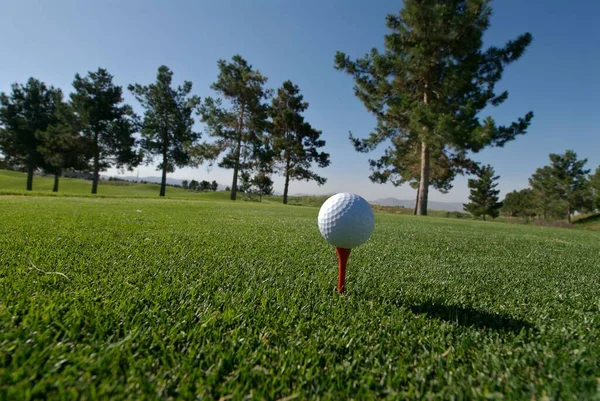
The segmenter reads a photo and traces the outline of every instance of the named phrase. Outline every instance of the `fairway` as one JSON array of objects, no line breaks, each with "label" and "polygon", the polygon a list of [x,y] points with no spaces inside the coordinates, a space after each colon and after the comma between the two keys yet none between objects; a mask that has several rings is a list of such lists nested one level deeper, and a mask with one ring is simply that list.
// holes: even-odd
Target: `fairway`
[{"label": "fairway", "polygon": [[350,256],[346,297],[336,294],[336,259],[334,250],[321,238],[316,225],[318,208],[239,202],[150,199],[0,196],[0,399],[166,399],[288,399],[450,399],[600,399],[600,232],[429,218],[377,213],[373,237]]}]

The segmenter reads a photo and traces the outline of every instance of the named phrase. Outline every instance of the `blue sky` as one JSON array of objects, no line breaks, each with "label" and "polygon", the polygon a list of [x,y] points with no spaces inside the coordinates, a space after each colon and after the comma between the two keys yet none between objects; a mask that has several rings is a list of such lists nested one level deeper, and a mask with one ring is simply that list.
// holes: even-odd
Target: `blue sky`
[{"label": "blue sky", "polygon": [[[8,91],[12,82],[23,82],[32,75],[69,93],[75,72],[83,74],[100,66],[108,69],[120,85],[153,82],[159,65],[166,64],[174,71],[176,81],[191,80],[194,84],[194,93],[203,97],[211,95],[210,84],[216,79],[218,58],[230,59],[237,52],[269,78],[268,87],[277,88],[287,78],[298,84],[310,105],[305,118],[323,132],[333,164],[320,172],[329,179],[321,188],[314,183],[292,182],[290,193],[330,193],[344,191],[356,192],[371,200],[382,197],[414,198],[414,191],[408,187],[374,184],[369,181],[368,159],[379,154],[356,154],[348,140],[348,132],[366,136],[374,126],[374,121],[353,94],[351,77],[333,69],[334,54],[339,49],[354,57],[361,56],[374,46],[382,48],[386,14],[398,12],[402,2],[395,0],[306,0],[295,2],[284,0],[220,0],[203,1],[107,0],[102,1],[62,0],[51,1],[10,0],[3,3],[0,19],[0,91]],[[522,59],[508,67],[498,89],[509,90],[509,101],[490,112],[498,122],[509,122],[531,110],[536,114],[528,134],[501,148],[488,149],[476,155],[474,159],[493,165],[499,175],[502,192],[523,188],[536,168],[548,163],[548,154],[573,149],[595,169],[600,163],[600,55],[599,0],[578,0],[570,5],[558,0],[495,0],[491,27],[485,37],[486,45],[500,45],[526,31],[533,33],[533,43]],[[215,180],[226,185],[231,184],[231,171],[201,168],[177,170],[171,177]],[[468,195],[465,177],[455,180],[455,188],[446,196],[433,191],[429,198],[440,201],[465,201]],[[153,166],[139,168],[140,176],[158,175]],[[127,92],[127,100],[139,111],[139,106]],[[282,180],[277,177],[275,189],[282,192]]]}]

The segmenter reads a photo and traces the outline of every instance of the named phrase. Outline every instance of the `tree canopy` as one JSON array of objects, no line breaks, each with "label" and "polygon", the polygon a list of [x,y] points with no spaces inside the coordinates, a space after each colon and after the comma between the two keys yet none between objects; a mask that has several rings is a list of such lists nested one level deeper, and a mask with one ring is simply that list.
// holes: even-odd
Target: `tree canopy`
[{"label": "tree canopy", "polygon": [[4,155],[6,163],[27,167],[27,175],[26,190],[31,191],[33,187],[33,175],[35,170],[45,165],[45,159],[40,150],[41,146],[41,140],[39,133],[46,131],[50,126],[57,123],[56,108],[61,96],[59,90],[34,78],[30,78],[25,84],[13,84],[10,94],[0,93],[0,150]]},{"label": "tree canopy", "polygon": [[190,96],[193,84],[189,81],[185,81],[182,86],[172,87],[173,73],[168,67],[163,65],[158,68],[156,83],[144,86],[138,84],[129,85],[129,89],[140,103],[145,110],[141,132],[141,147],[146,157],[147,163],[152,162],[158,156],[160,161],[157,167],[162,173],[160,192],[159,196],[165,196],[167,173],[175,172],[175,167],[195,166],[199,163],[198,148],[201,134],[193,129],[195,121],[192,114],[197,111],[200,101],[199,96]]},{"label": "tree canopy", "polygon": [[[488,146],[502,146],[525,132],[533,117],[533,113],[529,112],[509,125],[499,125],[490,117],[479,119],[479,113],[488,106],[498,106],[508,98],[508,92],[497,92],[495,86],[501,78],[505,67],[521,57],[532,40],[531,34],[526,33],[500,47],[493,46],[483,51],[483,35],[488,28],[491,11],[490,0],[405,0],[399,15],[388,15],[387,26],[390,31],[385,37],[384,52],[374,48],[365,56],[352,61],[344,52],[337,52],[334,67],[351,75],[355,83],[355,94],[377,119],[376,130],[363,140],[349,135],[356,151],[369,153],[382,143],[390,143],[388,150],[381,159],[370,162],[375,171],[374,179],[393,177],[397,183],[415,180],[415,166],[419,166],[419,193],[417,201],[418,214],[426,215],[428,194],[431,178],[438,180],[438,184],[447,184],[456,173],[463,171],[469,153],[476,153]],[[442,162],[439,176],[432,175],[432,158]]]},{"label": "tree canopy", "polygon": [[318,151],[327,143],[320,138],[322,133],[311,126],[304,118],[302,114],[308,107],[308,103],[304,101],[298,86],[289,81],[285,81],[272,100],[270,111],[272,122],[270,129],[270,141],[274,160],[285,179],[283,197],[283,203],[287,204],[289,186],[290,180],[297,180],[314,181],[321,185],[325,183],[326,179],[312,171],[312,163],[316,163],[318,167],[323,168],[330,165],[329,153]]},{"label": "tree canopy", "polygon": [[497,189],[499,176],[495,176],[494,169],[489,165],[480,168],[478,172],[478,179],[468,179],[468,186],[470,189],[469,203],[464,205],[464,210],[476,217],[482,216],[485,221],[487,216],[494,218],[498,217],[502,204],[499,200],[498,196],[500,191]]},{"label": "tree canopy", "polygon": [[[268,107],[264,102],[270,95],[270,91],[264,88],[268,79],[239,55],[235,55],[230,62],[222,59],[218,61],[219,74],[217,80],[210,87],[222,97],[215,99],[207,96],[199,112],[210,136],[214,138],[214,142],[205,144],[204,157],[214,160],[223,155],[219,163],[220,167],[233,170],[233,175],[230,199],[235,200],[237,196],[239,172],[245,170],[250,169],[257,153],[265,143],[264,135],[268,124]],[[225,100],[229,106],[223,105]]]},{"label": "tree canopy", "polygon": [[105,69],[100,68],[94,72],[88,72],[86,77],[76,74],[73,84],[74,92],[70,95],[72,106],[80,121],[83,135],[90,144],[93,167],[93,173],[92,194],[97,193],[99,173],[111,167],[131,170],[141,162],[141,155],[137,150],[137,144],[134,135],[138,127],[138,119],[130,105],[124,104],[122,87],[113,84],[113,76]]}]

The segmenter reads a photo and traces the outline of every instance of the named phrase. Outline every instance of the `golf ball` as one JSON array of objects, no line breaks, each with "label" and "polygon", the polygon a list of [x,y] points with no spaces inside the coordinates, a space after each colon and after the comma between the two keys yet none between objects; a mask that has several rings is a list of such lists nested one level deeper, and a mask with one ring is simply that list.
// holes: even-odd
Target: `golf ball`
[{"label": "golf ball", "polygon": [[321,207],[318,216],[318,223],[319,229],[324,239],[337,248],[342,248],[351,249],[361,245],[367,241],[373,232],[374,224],[374,215],[370,204],[363,198],[358,195],[350,193],[339,193],[327,199]]}]

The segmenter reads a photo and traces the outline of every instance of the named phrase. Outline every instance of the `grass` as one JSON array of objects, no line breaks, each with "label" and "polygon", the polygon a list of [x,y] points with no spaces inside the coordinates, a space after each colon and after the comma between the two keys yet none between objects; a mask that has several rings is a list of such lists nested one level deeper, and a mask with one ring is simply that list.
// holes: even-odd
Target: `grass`
[{"label": "grass", "polygon": [[600,231],[600,214],[591,214],[593,215],[588,215],[581,218],[577,219],[573,222],[573,225],[578,228],[582,228],[586,230]]},{"label": "grass", "polygon": [[322,240],[316,227],[317,208],[238,202],[147,199],[1,196],[0,201],[0,400],[56,399],[234,399],[523,399],[600,400],[600,232],[429,218],[377,213],[375,233],[368,243],[352,252],[348,274],[348,296],[335,294],[336,264],[334,250]]},{"label": "grass", "polygon": [[[77,197],[94,197],[113,198],[117,197],[136,198],[159,198],[160,185],[155,183],[137,183],[118,181],[100,180],[97,195],[91,195],[91,181],[80,179],[60,177],[59,193],[52,193],[54,178],[50,176],[34,176],[33,191],[25,191],[26,173],[0,169],[0,195],[9,195]],[[229,192],[224,191],[212,192],[197,192],[184,190],[176,187],[166,186],[166,198],[212,201],[229,199]],[[292,197],[289,198],[289,205],[314,206],[319,206],[326,200],[326,196],[320,197],[316,196]],[[282,203],[282,196],[264,196],[261,201],[265,203]],[[245,198],[245,194],[239,194],[241,201]],[[257,201],[259,197],[255,196],[252,200]]]}]

